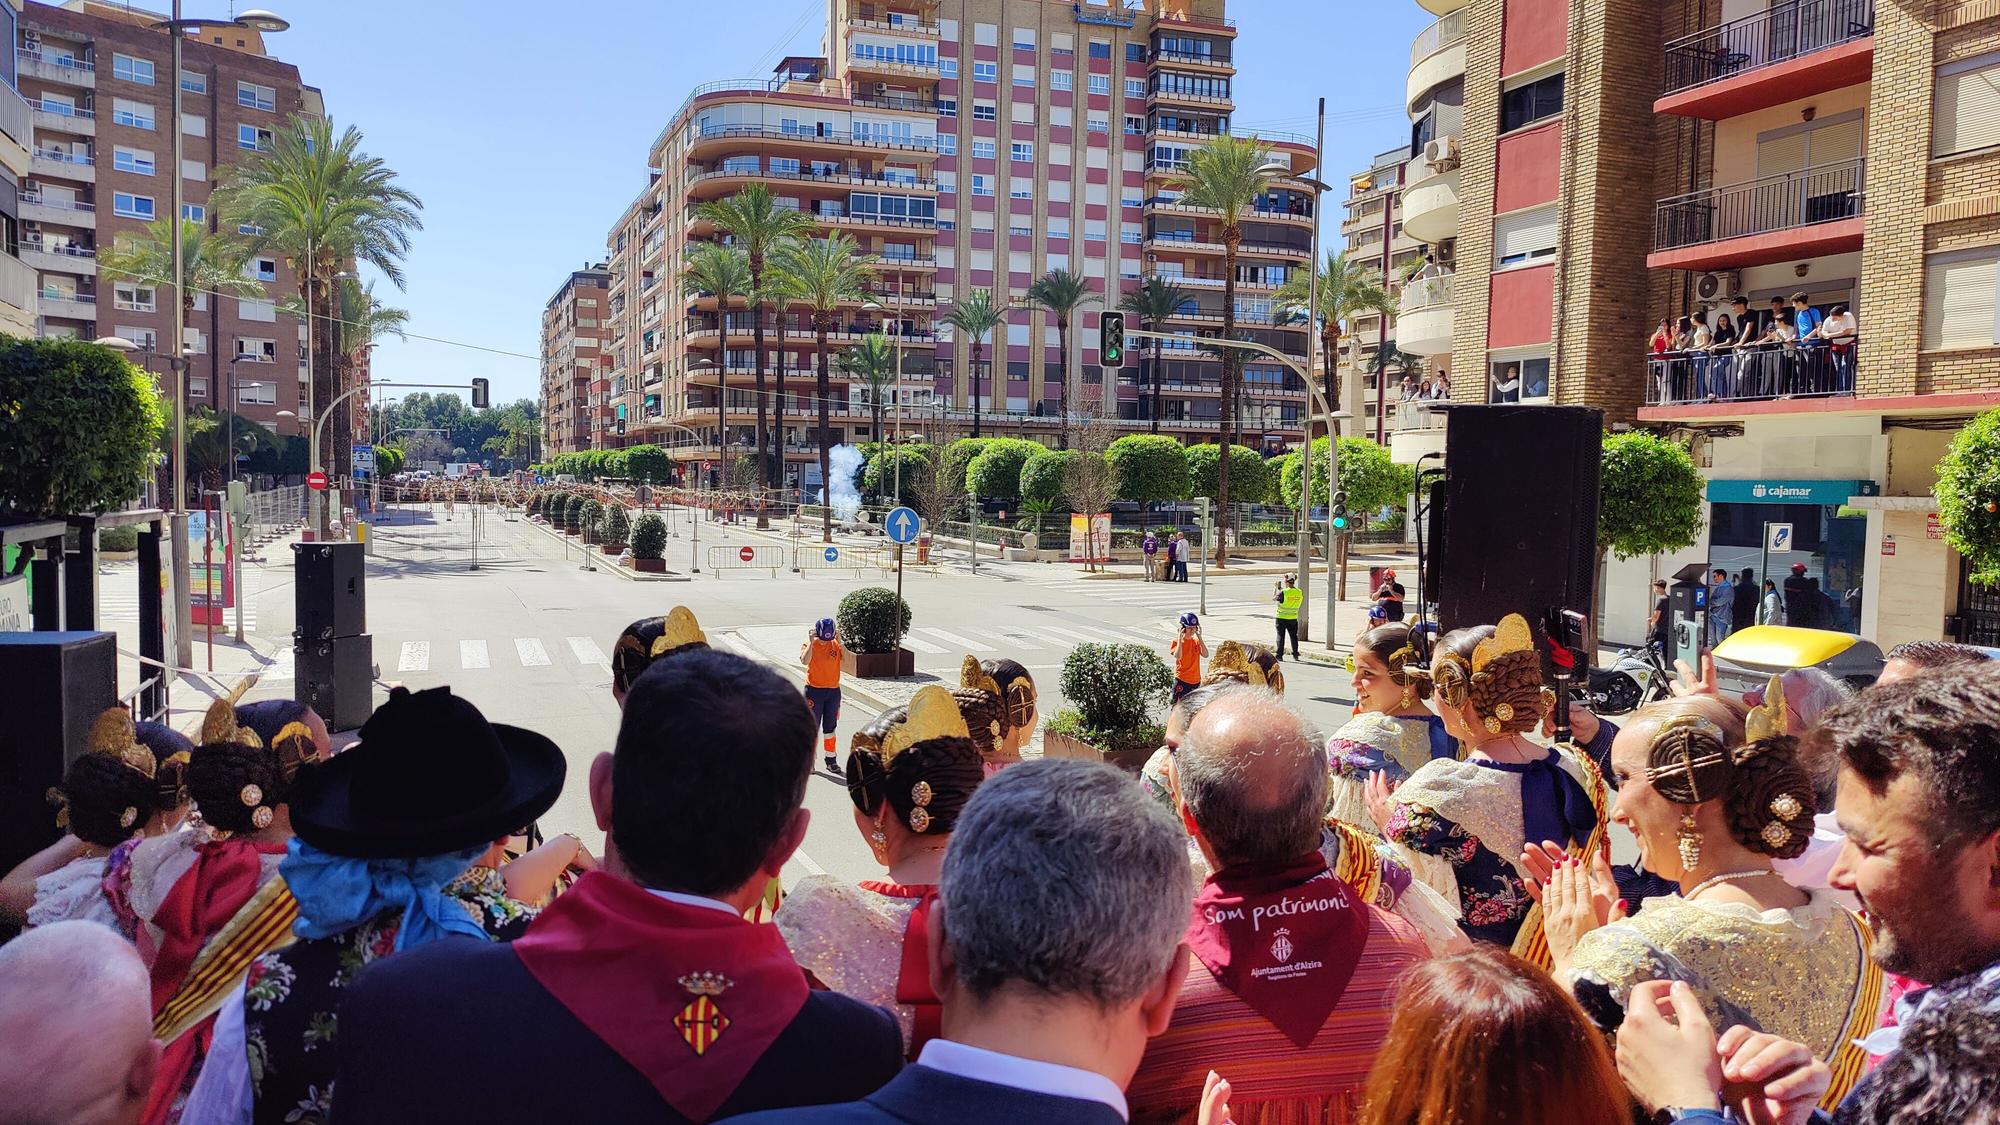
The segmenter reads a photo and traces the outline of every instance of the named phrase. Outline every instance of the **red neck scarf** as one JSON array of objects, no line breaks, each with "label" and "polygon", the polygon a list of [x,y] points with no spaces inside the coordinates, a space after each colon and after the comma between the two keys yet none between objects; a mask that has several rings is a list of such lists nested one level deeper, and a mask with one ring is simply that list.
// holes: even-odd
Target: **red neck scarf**
[{"label": "red neck scarf", "polygon": [[865,881],[860,884],[861,889],[893,898],[918,900],[906,924],[896,989],[896,1002],[912,1007],[914,1014],[913,1032],[906,1058],[915,1062],[924,1044],[941,1035],[941,1001],[930,985],[928,954],[929,915],[938,895],[937,885],[906,885],[876,881]]},{"label": "red neck scarf", "polygon": [[1186,936],[1189,947],[1222,985],[1272,1024],[1301,1050],[1312,1042],[1339,1001],[1362,956],[1370,924],[1364,906],[1352,888],[1332,874],[1323,855],[1316,850],[1288,861],[1236,865],[1207,878],[1194,900],[1194,916]]},{"label": "red neck scarf", "polygon": [[585,875],[550,905],[512,946],[529,973],[593,1033],[650,1080],[665,1101],[691,1121],[704,1122],[720,1108],[775,1039],[801,1010],[810,990],[775,925],[751,923],[736,915],[668,900],[624,879],[595,871]]}]

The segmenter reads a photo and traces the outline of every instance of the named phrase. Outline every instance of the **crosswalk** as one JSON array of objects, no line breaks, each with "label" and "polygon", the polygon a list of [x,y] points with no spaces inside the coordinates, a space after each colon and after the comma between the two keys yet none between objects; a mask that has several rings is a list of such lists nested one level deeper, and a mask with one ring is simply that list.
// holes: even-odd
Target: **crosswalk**
[{"label": "crosswalk", "polygon": [[[503,667],[585,669],[608,673],[610,660],[598,638],[585,636],[567,636],[552,644],[537,636],[501,639],[471,638],[438,641],[421,639],[377,642],[374,655],[383,676],[466,671],[492,671]],[[265,680],[290,680],[296,676],[296,656],[291,646],[278,647],[260,675]]]},{"label": "crosswalk", "polygon": [[[1040,584],[1043,588],[1088,598],[1093,603],[1150,609],[1174,613],[1194,608],[1201,602],[1198,587],[1193,583],[1150,583],[1126,581],[1074,580]],[[1207,602],[1209,612],[1244,614],[1270,611],[1273,603],[1249,598],[1222,594],[1212,587]],[[1232,582],[1229,588],[1233,591],[1247,588],[1240,582]]]},{"label": "crosswalk", "polygon": [[[104,623],[135,622],[139,621],[139,594],[129,576],[123,576],[121,580],[107,576],[99,585],[98,602],[98,620]],[[254,631],[259,623],[254,594],[243,601],[243,625],[246,631]],[[235,608],[224,609],[223,622],[233,630],[235,619]]]}]

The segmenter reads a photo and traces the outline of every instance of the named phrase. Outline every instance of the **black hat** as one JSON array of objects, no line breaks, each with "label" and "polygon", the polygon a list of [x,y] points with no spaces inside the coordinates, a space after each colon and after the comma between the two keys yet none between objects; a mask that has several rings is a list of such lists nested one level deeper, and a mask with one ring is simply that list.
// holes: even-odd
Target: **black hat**
[{"label": "black hat", "polygon": [[327,853],[355,858],[424,857],[470,848],[519,830],[552,806],[565,779],[566,760],[554,741],[525,729],[488,722],[472,704],[442,687],[413,693],[398,687],[360,730],[360,742],[326,762],[301,772],[290,800],[291,825],[298,838]]}]

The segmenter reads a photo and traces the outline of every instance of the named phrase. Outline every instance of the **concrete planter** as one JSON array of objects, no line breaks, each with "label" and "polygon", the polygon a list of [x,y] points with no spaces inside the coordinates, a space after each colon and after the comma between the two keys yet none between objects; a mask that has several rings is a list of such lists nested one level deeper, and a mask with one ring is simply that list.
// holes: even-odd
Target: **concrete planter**
[{"label": "concrete planter", "polygon": [[601,553],[608,556],[615,556],[621,553],[627,545],[623,543],[601,543],[599,546]]},{"label": "concrete planter", "polygon": [[1102,762],[1114,765],[1125,771],[1137,775],[1154,752],[1153,748],[1119,751],[1107,750],[1060,732],[1045,729],[1043,736],[1043,757],[1048,758],[1066,758]]},{"label": "concrete planter", "polygon": [[900,648],[892,653],[857,653],[850,650],[845,652],[843,658],[843,670],[845,674],[862,678],[888,678],[914,675],[914,652],[906,648]]},{"label": "concrete planter", "polygon": [[664,558],[634,558],[633,563],[633,570],[644,573],[662,573],[666,570]]}]

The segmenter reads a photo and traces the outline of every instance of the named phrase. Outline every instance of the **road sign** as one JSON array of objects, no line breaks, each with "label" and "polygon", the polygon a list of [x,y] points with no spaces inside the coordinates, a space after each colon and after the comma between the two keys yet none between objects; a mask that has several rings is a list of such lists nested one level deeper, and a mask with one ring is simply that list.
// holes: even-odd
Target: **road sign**
[{"label": "road sign", "polygon": [[357,475],[372,475],[376,468],[376,457],[374,447],[370,445],[356,444],[352,450],[352,458],[353,470]]},{"label": "road sign", "polygon": [[311,490],[318,491],[325,491],[328,486],[328,478],[326,473],[319,471],[314,471],[307,476],[306,483]]},{"label": "road sign", "polygon": [[919,517],[911,508],[904,506],[895,507],[886,517],[884,524],[889,540],[897,544],[909,544],[917,539],[921,524]]},{"label": "road sign", "polygon": [[831,564],[837,562],[839,557],[839,551],[837,547],[829,546],[824,549],[824,558],[827,563]]},{"label": "road sign", "polygon": [[1773,522],[1765,524],[1766,534],[1766,549],[1773,552],[1790,550],[1793,532],[1793,524],[1788,522]]},{"label": "road sign", "polygon": [[745,546],[739,549],[738,555],[740,560],[746,563],[751,562],[754,557],[754,549],[749,546]]}]

